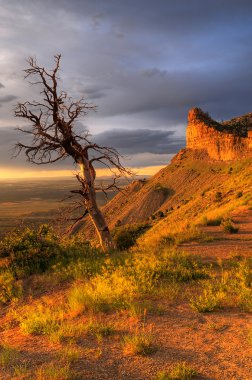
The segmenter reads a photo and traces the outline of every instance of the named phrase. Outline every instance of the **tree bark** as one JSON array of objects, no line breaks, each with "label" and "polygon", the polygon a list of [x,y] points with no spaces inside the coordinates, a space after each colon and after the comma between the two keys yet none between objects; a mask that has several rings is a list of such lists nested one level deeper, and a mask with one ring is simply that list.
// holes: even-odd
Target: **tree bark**
[{"label": "tree bark", "polygon": [[94,182],[94,170],[91,166],[89,160],[84,158],[83,161],[80,165],[82,175],[88,187],[85,201],[85,205],[87,209],[98,236],[100,244],[104,252],[109,249],[114,248],[113,240],[108,226],[102,213],[99,208],[97,204],[95,187]]}]

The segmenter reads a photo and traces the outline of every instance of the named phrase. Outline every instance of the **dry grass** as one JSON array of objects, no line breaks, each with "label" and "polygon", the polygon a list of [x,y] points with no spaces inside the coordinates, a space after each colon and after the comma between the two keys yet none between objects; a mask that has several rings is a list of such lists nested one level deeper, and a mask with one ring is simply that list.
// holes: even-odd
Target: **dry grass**
[{"label": "dry grass", "polygon": [[152,326],[147,326],[144,324],[141,326],[136,328],[133,332],[129,334],[124,336],[123,341],[123,350],[124,354],[129,355],[141,355],[145,356],[151,354],[157,350],[155,343],[154,335],[152,330]]},{"label": "dry grass", "polygon": [[169,372],[163,371],[157,373],[154,380],[189,380],[196,376],[197,375],[197,371],[185,363],[178,363],[173,366],[173,367]]}]

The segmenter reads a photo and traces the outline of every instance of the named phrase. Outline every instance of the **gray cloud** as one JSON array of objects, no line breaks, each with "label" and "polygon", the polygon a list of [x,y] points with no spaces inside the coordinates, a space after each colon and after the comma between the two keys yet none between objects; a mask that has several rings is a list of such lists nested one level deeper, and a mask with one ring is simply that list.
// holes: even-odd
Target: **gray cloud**
[{"label": "gray cloud", "polygon": [[[185,145],[185,140],[175,136],[175,131],[155,130],[145,129],[137,130],[120,129],[116,130],[109,130],[94,136],[93,140],[103,146],[115,147],[120,153],[129,157],[124,160],[125,165],[137,166],[162,165],[168,162],[168,157],[175,153]],[[10,166],[14,165],[18,167],[24,167],[26,164],[26,156],[22,153],[16,158],[14,157],[15,153],[15,145],[19,140],[29,145],[30,141],[30,137],[14,129],[14,127],[0,129],[0,166]],[[48,170],[55,168],[65,168],[63,167],[73,168],[72,159],[68,159],[53,165],[47,165]],[[44,165],[38,170],[45,170]],[[32,167],[33,163],[28,165]]]},{"label": "gray cloud", "polygon": [[93,86],[91,87],[87,87],[82,90],[85,97],[88,99],[94,100],[102,98],[106,96],[106,91],[109,90],[110,87],[109,86],[105,87]]},{"label": "gray cloud", "polygon": [[[252,76],[252,68],[250,63],[252,58],[252,0],[215,0],[202,2],[202,0],[181,0],[176,2],[171,0],[127,0],[71,0],[32,0],[13,0],[9,2],[0,2],[0,28],[4,31],[1,46],[3,57],[0,62],[1,80],[10,94],[24,100],[36,98],[39,91],[24,83],[21,70],[26,67],[25,58],[30,55],[36,55],[39,63],[48,67],[52,67],[52,58],[55,53],[62,53],[61,85],[72,96],[77,98],[84,95],[99,106],[97,113],[80,122],[90,126],[91,132],[95,134],[102,132],[97,137],[106,142],[113,141],[114,145],[128,154],[135,154],[138,144],[141,152],[158,152],[164,154],[179,148],[184,135],[188,109],[194,106],[200,106],[217,119],[227,119],[240,114],[251,112],[252,96],[251,84]],[[1,112],[0,124],[6,126],[22,122],[14,119],[9,108],[13,98],[8,100],[9,104],[3,102],[7,97],[0,98]],[[147,131],[145,140],[141,130]],[[155,142],[154,148],[147,140]],[[167,142],[167,152],[162,144]]]},{"label": "gray cloud", "polygon": [[1,107],[3,103],[7,103],[12,101],[18,98],[16,97],[18,96],[12,95],[3,95],[5,96],[0,96],[0,105]]},{"label": "gray cloud", "polygon": [[124,154],[138,154],[142,153],[163,154],[174,154],[185,145],[185,139],[183,138],[174,137],[175,131],[155,130],[146,129],[134,130],[119,129],[117,130],[109,130],[95,136],[95,141],[101,145],[106,146],[111,146],[116,148],[120,152]]}]

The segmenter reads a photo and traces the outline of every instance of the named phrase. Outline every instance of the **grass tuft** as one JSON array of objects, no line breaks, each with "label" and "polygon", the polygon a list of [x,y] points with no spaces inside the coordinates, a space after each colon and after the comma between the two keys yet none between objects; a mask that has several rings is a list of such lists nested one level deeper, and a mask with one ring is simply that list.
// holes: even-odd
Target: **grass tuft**
[{"label": "grass tuft", "polygon": [[52,362],[48,364],[46,363],[39,367],[36,371],[34,380],[70,380],[74,378],[70,370],[70,365],[69,363],[61,364]]},{"label": "grass tuft", "polygon": [[155,380],[189,380],[193,378],[193,377],[197,375],[197,371],[185,363],[178,363],[168,372],[164,371],[158,372],[154,379]]},{"label": "grass tuft", "polygon": [[147,328],[144,324],[143,327],[139,329],[139,328],[133,333],[126,335],[123,339],[123,352],[127,355],[140,355],[144,356],[149,355],[155,352],[156,351],[156,347],[154,344],[154,337],[151,328]]},{"label": "grass tuft", "polygon": [[114,325],[102,322],[96,321],[90,321],[90,322],[87,326],[87,331],[88,331],[93,334],[97,337],[99,338],[102,337],[106,337],[114,334],[115,333],[115,329]]},{"label": "grass tuft", "polygon": [[32,307],[28,307],[24,309],[22,313],[16,315],[16,319],[20,322],[20,327],[22,331],[26,334],[43,335],[50,335],[58,331],[62,323],[64,315],[63,311],[59,307],[59,309],[55,308],[55,309],[49,307],[42,304],[37,305]]}]

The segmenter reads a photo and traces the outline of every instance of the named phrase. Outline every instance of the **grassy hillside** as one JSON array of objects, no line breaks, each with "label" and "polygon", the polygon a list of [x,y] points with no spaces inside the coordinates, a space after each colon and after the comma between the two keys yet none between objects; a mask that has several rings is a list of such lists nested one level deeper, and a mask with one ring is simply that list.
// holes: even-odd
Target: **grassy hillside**
[{"label": "grassy hillside", "polygon": [[252,194],[252,159],[246,159],[235,162],[225,162],[212,161],[205,157],[189,150],[182,150],[173,160],[171,164],[164,168],[148,181],[136,181],[129,186],[126,192],[120,193],[109,202],[104,208],[105,213],[111,227],[113,228],[119,220],[122,224],[130,224],[140,222],[151,222],[151,228],[146,232],[145,241],[149,244],[156,243],[168,234],[184,230],[189,225],[205,223],[207,219],[224,218],[228,216],[230,212],[241,205],[251,204]]}]

